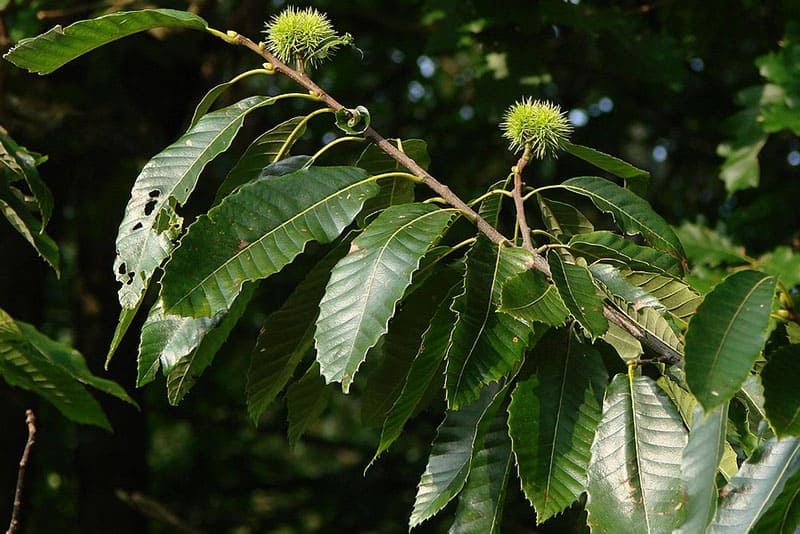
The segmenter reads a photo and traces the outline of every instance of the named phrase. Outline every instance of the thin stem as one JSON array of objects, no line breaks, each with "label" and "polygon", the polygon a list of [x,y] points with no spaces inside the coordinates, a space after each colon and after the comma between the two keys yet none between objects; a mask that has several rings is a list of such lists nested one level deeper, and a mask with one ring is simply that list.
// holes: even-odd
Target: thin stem
[{"label": "thin stem", "polygon": [[547,185],[549,186],[544,186],[530,190],[529,192],[522,197],[523,201],[527,201],[531,197],[545,190],[561,188],[561,185]]},{"label": "thin stem", "polygon": [[372,177],[373,179],[377,180],[385,178],[396,177],[405,178],[410,180],[416,183],[422,183],[423,181],[419,176],[405,172],[397,171],[390,172],[379,174]]},{"label": "thin stem", "polygon": [[561,241],[552,234],[551,233],[541,229],[532,229],[531,232],[534,235],[542,235],[547,237],[553,241],[558,242],[556,243],[561,243]]},{"label": "thin stem", "polygon": [[440,204],[447,204],[446,200],[441,197],[432,197],[423,201],[424,204],[433,204],[431,203]]},{"label": "thin stem", "polygon": [[332,141],[318,150],[310,159],[306,166],[310,166],[323,154],[328,150],[333,147],[341,143],[353,141],[363,142],[367,140],[363,137],[349,136],[343,136]]},{"label": "thin stem", "polygon": [[530,160],[531,150],[530,146],[526,146],[524,151],[513,170],[514,174],[514,186],[512,194],[514,201],[516,212],[517,222],[522,238],[522,247],[529,251],[535,251],[530,236],[530,231],[525,214],[524,201],[522,197],[523,184],[522,179],[522,173]]},{"label": "thin stem", "polygon": [[6,534],[14,534],[19,526],[19,517],[22,501],[22,494],[25,474],[32,446],[35,442],[36,429],[35,422],[36,419],[33,411],[29,408],[26,412],[26,422],[28,430],[28,436],[19,465],[18,475],[10,523]]},{"label": "thin stem", "polygon": [[558,243],[556,244],[546,244],[536,249],[536,252],[540,254],[544,254],[547,250],[555,248],[561,248],[570,249],[569,245],[566,245]]},{"label": "thin stem", "polygon": [[305,116],[297,125],[286,139],[273,160],[273,163],[281,159],[288,150],[291,145],[296,139],[296,137],[309,121],[314,117],[326,113],[334,113],[333,109],[326,107],[314,111]]},{"label": "thin stem", "polygon": [[506,190],[496,189],[487,192],[474,199],[466,204],[471,207],[490,197],[494,195],[501,195],[509,197],[513,197],[512,193]]}]

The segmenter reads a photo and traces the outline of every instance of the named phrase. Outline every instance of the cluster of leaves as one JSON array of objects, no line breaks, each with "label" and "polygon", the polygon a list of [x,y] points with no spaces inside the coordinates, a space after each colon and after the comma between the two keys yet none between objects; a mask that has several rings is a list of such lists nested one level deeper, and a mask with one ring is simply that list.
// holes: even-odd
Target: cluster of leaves
[{"label": "cluster of leaves", "polygon": [[725,158],[719,173],[729,193],[759,185],[760,175],[759,155],[770,135],[787,130],[800,137],[800,67],[800,26],[794,23],[788,25],[780,50],[763,55],[756,60],[756,65],[765,83],[744,89],[737,96],[737,102],[743,109],[729,119],[726,128],[732,138],[719,145],[718,154]]},{"label": "cluster of leaves", "polygon": [[[27,323],[15,320],[0,308],[0,374],[7,383],[36,393],[55,405],[61,413],[73,421],[101,426],[110,430],[109,422],[99,404],[82,385],[88,385],[136,405],[119,384],[91,374],[82,355],[65,344],[52,340]],[[40,255],[59,274],[59,248],[44,230],[53,210],[52,194],[38,173],[37,167],[48,158],[19,146],[0,126],[0,206],[7,220],[33,247]]]},{"label": "cluster of leaves", "polygon": [[[624,188],[608,177],[582,176],[526,192],[543,224],[536,232],[538,251],[522,248],[515,240],[498,243],[473,231],[458,210],[417,198],[416,178],[372,144],[352,163],[330,167],[315,165],[317,156],[288,156],[312,117],[333,111],[325,107],[274,126],[252,141],[222,182],[214,206],[185,229],[180,214],[207,164],[228,149],[250,112],[299,95],[253,96],[209,112],[229,83],[213,88],[200,103],[188,131],[148,162],[137,177],[118,233],[115,271],[123,310],[111,351],[128,328],[154,278],[160,273],[158,296],[141,331],[138,385],[152,382],[161,366],[170,402],[177,404],[211,363],[261,282],[290,265],[313,241],[325,252],[281,307],[266,319],[253,353],[247,387],[248,411],[255,422],[283,391],[288,405],[290,441],[296,441],[327,405],[334,381],[347,393],[355,382],[362,389],[364,410],[382,429],[374,461],[393,444],[413,416],[443,397],[446,409],[418,488],[409,526],[420,525],[458,497],[453,532],[498,532],[507,488],[515,473],[541,524],[585,495],[590,527],[599,532],[704,532],[791,532],[797,523],[800,482],[800,400],[794,392],[798,356],[797,317],[789,286],[798,282],[780,268],[777,276],[749,268],[737,269],[714,286],[696,289],[687,275],[688,259],[678,233],[644,201],[648,173],[596,150],[564,142],[564,150],[625,181]],[[20,43],[6,58],[34,72],[47,73],[106,42],[156,26],[189,27],[225,37],[194,14],[147,9],[81,22]],[[503,232],[511,184],[508,178],[495,183],[475,203],[484,221]],[[421,140],[395,140],[396,146],[423,167],[429,158]],[[708,255],[707,265],[738,265],[699,246],[688,256]],[[576,208],[575,195],[589,200],[597,210]],[[365,382],[358,372],[365,360],[371,367]]]}]

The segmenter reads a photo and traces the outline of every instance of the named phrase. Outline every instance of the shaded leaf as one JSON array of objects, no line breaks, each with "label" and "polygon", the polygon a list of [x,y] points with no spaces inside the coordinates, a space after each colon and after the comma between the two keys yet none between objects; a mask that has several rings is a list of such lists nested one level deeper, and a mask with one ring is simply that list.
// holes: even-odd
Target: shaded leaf
[{"label": "shaded leaf", "polygon": [[35,37],[21,40],[17,45],[4,55],[4,58],[19,67],[41,74],[49,74],[74,59],[101,46],[132,34],[158,27],[187,28],[206,31],[207,25],[205,20],[190,12],[167,9],[146,9],[146,10],[118,12],[88,20],[79,21],[63,29],[59,24],[45,33]]},{"label": "shaded leaf", "polygon": [[459,493],[465,484],[476,448],[476,444],[481,442],[504,398],[505,387],[501,390],[499,386],[489,386],[483,389],[478,399],[458,411],[448,410],[442,423],[438,429],[427,464],[418,486],[418,490],[409,523],[412,528],[433,516],[438,512]]},{"label": "shaded leaf", "polygon": [[768,362],[761,375],[764,387],[764,407],[771,423],[778,437],[795,436],[800,438],[800,396],[798,396],[798,384],[800,384],[800,345],[785,345],[774,351],[768,358]]},{"label": "shaded leaf", "polygon": [[585,267],[567,263],[559,254],[548,254],[548,260],[551,270],[552,278],[564,304],[578,323],[590,334],[593,339],[605,333],[608,328],[608,323],[603,314],[603,304],[601,298],[596,294],[590,271]]},{"label": "shaded leaf", "polygon": [[452,288],[436,309],[428,327],[422,335],[419,349],[403,382],[401,391],[389,411],[383,424],[379,445],[370,465],[399,437],[405,424],[412,415],[423,398],[427,388],[434,378],[436,371],[441,367],[457,315],[451,308],[452,301],[459,292],[463,292],[463,286],[459,284]]},{"label": "shaded leaf", "polygon": [[245,99],[235,104],[206,115],[197,124],[146,164],[135,181],[116,240],[117,254],[114,265],[116,280],[122,283],[119,293],[120,302],[124,308],[137,308],[155,270],[172,251],[173,241],[178,235],[182,227],[182,220],[175,211],[176,207],[185,203],[193,190],[204,167],[217,156],[229,147],[248,113],[258,108],[272,103],[273,99],[258,96]]},{"label": "shaded leaf", "polygon": [[603,407],[603,414],[592,445],[592,455],[588,470],[588,499],[586,507],[589,514],[588,522],[593,532],[610,533],[628,532],[671,533],[682,521],[681,455],[687,441],[687,432],[673,404],[649,377],[618,374],[607,389]]},{"label": "shaded leaf", "polygon": [[47,158],[18,145],[12,138],[4,134],[0,128],[0,172],[0,177],[9,172],[15,176],[14,180],[7,176],[8,183],[21,180],[25,182],[35,203],[40,216],[42,229],[46,226],[51,216],[53,208],[53,198],[51,192],[38,173],[37,166]]},{"label": "shaded leaf", "polygon": [[552,326],[560,326],[565,322],[569,314],[554,284],[549,283],[546,277],[538,271],[531,269],[510,278],[503,286],[498,311],[528,322],[540,322]]},{"label": "shaded leaf", "polygon": [[[167,399],[172,406],[179,404],[195,383],[199,377],[212,362],[214,357],[226,340],[231,331],[244,313],[256,289],[256,284],[248,284],[244,288],[231,307],[227,312],[221,312],[222,317],[213,328],[203,333],[198,344],[186,355],[177,360],[167,376]],[[195,319],[183,317],[184,321],[192,321]]]},{"label": "shaded leaf", "polygon": [[654,272],[679,277],[684,273],[679,259],[649,247],[640,246],[625,238],[612,232],[604,231],[598,231],[587,234],[581,234],[573,236],[569,243],[570,250],[577,256],[585,257],[589,262],[614,260],[623,264],[630,269]]},{"label": "shaded leaf", "polygon": [[[95,425],[110,430],[110,424],[98,402],[88,393],[69,369],[64,367],[52,358],[49,351],[44,352],[33,344],[17,322],[12,319],[6,312],[0,309],[0,375],[9,385],[19,387],[37,394],[52,404],[67,418],[79,423]],[[79,358],[85,367],[82,357],[75,351],[74,357]],[[33,331],[33,327],[25,325],[27,332]],[[62,350],[71,351],[67,346]]]},{"label": "shaded leaf", "polygon": [[715,267],[721,264],[737,265],[747,262],[744,258],[745,253],[743,247],[734,245],[729,237],[722,235],[706,226],[685,222],[676,230],[691,262],[696,265],[700,264]]},{"label": "shaded leaf", "polygon": [[266,75],[269,73],[264,70],[255,70],[243,73],[226,82],[220,83],[207,92],[196,106],[191,120],[188,128],[191,128],[197,124],[201,117],[205,115],[216,101],[226,90],[237,82],[245,78],[255,74]]},{"label": "shaded leaf", "polygon": [[60,258],[57,245],[43,230],[42,222],[36,218],[15,192],[14,188],[0,186],[0,209],[12,227],[26,239],[43,259],[52,267],[58,276],[60,276]]},{"label": "shaded leaf", "polygon": [[472,533],[490,534],[499,533],[500,529],[508,479],[513,467],[513,460],[506,422],[506,411],[498,410],[480,446],[476,448],[477,452],[473,456],[467,481],[460,494],[454,520],[449,532],[453,534]]},{"label": "shaded leaf", "polygon": [[681,320],[681,324],[685,327],[687,318],[692,316],[704,298],[690,286],[684,282],[671,277],[640,271],[625,272],[628,282],[642,289],[654,297],[675,317]]},{"label": "shaded leaf", "polygon": [[537,199],[539,206],[542,219],[548,231],[556,236],[570,236],[578,234],[590,233],[594,231],[594,227],[585,215],[573,206],[569,204],[547,199],[538,194]]},{"label": "shaded leaf", "polygon": [[587,176],[569,179],[559,186],[588,198],[602,211],[612,214],[617,224],[628,235],[639,233],[655,248],[666,252],[679,260],[683,261],[684,255],[682,245],[669,224],[660,215],[656,214],[647,202],[635,194],[603,178]]},{"label": "shaded leaf", "polygon": [[614,267],[606,264],[598,263],[589,267],[593,277],[609,295],[615,296],[632,305],[637,310],[648,307],[653,308],[662,313],[666,308],[654,296],[649,294],[639,286],[631,284],[625,275]]},{"label": "shaded leaf", "polygon": [[377,187],[360,168],[349,167],[312,167],[275,178],[264,179],[244,186],[194,222],[165,266],[162,281],[162,298],[166,313],[190,316],[211,316],[229,307],[245,282],[266,278],[279,271],[301,253],[309,241],[327,243],[335,239],[357,214],[365,199],[377,193]]},{"label": "shaded leaf", "polygon": [[643,349],[641,343],[622,328],[613,323],[609,322],[609,328],[600,338],[613,347],[620,357],[624,360],[638,359],[639,356],[643,354]]},{"label": "shaded leaf", "polygon": [[754,527],[780,496],[783,503],[791,504],[791,496],[787,499],[782,493],[785,486],[800,470],[800,438],[786,438],[778,441],[774,438],[767,441],[744,462],[739,471],[722,490],[717,513],[708,530],[711,534],[727,534],[731,532],[748,533]]},{"label": "shaded leaf", "polygon": [[567,341],[558,350],[540,361],[537,374],[518,384],[514,391],[509,409],[508,425],[523,491],[536,510],[538,524],[563,511],[575,501],[584,490],[592,440],[601,415],[602,395],[608,379],[602,360],[593,347],[579,343],[574,335],[567,333]]},{"label": "shaded leaf", "polygon": [[319,261],[296,287],[281,307],[266,318],[260,331],[252,356],[247,378],[246,395],[249,415],[255,424],[291,378],[302,358],[308,351],[313,349],[313,336],[316,320],[319,313],[319,302],[323,295],[333,267],[348,251],[350,239],[345,239]]},{"label": "shaded leaf", "polygon": [[[368,216],[389,206],[414,202],[414,182],[403,177],[391,177],[379,180],[380,192],[374,197],[366,202],[357,220],[359,225],[364,227]],[[355,165],[366,170],[369,174],[376,175],[391,172],[409,172],[406,168],[374,144],[369,144],[361,154]],[[409,139],[407,140],[389,140],[420,165],[423,169],[427,169],[430,163],[430,159],[425,141],[418,139]]]},{"label": "shaded leaf", "polygon": [[453,308],[458,314],[446,356],[447,361],[445,384],[448,407],[456,410],[478,398],[482,386],[498,380],[511,370],[522,357],[532,330],[530,325],[509,315],[495,312],[500,299],[502,285],[510,278],[530,268],[532,255],[523,249],[514,247],[498,247],[480,236],[467,255],[465,282],[465,292],[454,301]]},{"label": "shaded leaf", "polygon": [[[261,135],[252,142],[228,173],[219,188],[215,196],[214,205],[218,204],[226,196],[245,184],[265,176],[280,176],[299,169],[310,160],[310,156],[302,156],[288,157],[288,153],[295,143],[306,131],[305,117],[299,116],[283,122]],[[282,159],[285,165],[279,164]]]},{"label": "shaded leaf", "polygon": [[335,125],[344,132],[351,135],[358,135],[363,133],[369,128],[371,121],[371,117],[370,113],[366,107],[360,105],[353,109],[341,108],[335,114]]},{"label": "shaded leaf", "polygon": [[332,392],[331,388],[327,387],[324,379],[320,374],[318,362],[313,364],[300,380],[290,385],[287,392],[288,428],[288,437],[290,446],[294,447],[305,432],[322,414],[330,401]]},{"label": "shaded leaf", "polygon": [[444,210],[429,204],[410,204],[387,208],[354,240],[349,254],[337,263],[333,270],[320,305],[315,341],[320,369],[327,382],[341,381],[343,391],[347,393],[357,371],[368,351],[387,330],[396,305],[409,285],[422,257],[437,242],[454,216],[454,210]]},{"label": "shaded leaf", "polygon": [[749,270],[735,273],[714,288],[699,307],[686,334],[685,366],[688,385],[699,401],[707,411],[729,400],[742,385],[760,352],[766,340],[771,304],[777,279],[758,272]]},{"label": "shaded leaf", "polygon": [[[370,367],[364,392],[361,398],[361,412],[362,424],[373,426],[383,426],[389,413],[402,390],[421,345],[422,336],[429,327],[432,318],[440,304],[454,286],[464,275],[460,270],[445,268],[429,276],[417,287],[412,286],[406,291],[407,295],[398,306],[396,314],[390,321],[388,331],[382,340],[381,346],[375,355],[380,358]],[[373,357],[370,351],[368,359]]]}]

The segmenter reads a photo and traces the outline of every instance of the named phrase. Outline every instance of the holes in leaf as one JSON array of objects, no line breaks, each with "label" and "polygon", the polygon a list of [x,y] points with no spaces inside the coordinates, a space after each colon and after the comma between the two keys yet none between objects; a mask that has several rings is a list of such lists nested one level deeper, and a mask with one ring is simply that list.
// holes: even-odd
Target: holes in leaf
[{"label": "holes in leaf", "polygon": [[148,194],[150,198],[158,198],[160,195],[160,191],[156,189],[151,191]]},{"label": "holes in leaf", "polygon": [[118,272],[120,275],[125,274],[126,270],[126,266],[125,262],[123,262],[119,265],[118,270]]},{"label": "holes in leaf", "polygon": [[133,281],[135,274],[133,271],[127,273],[128,279],[125,283],[127,284],[125,285],[131,285]]},{"label": "holes in leaf", "polygon": [[133,228],[134,231],[141,229],[143,226],[144,225],[140,222],[138,222]]},{"label": "holes in leaf", "polygon": [[153,199],[151,199],[145,204],[144,211],[145,216],[149,216],[153,211],[155,207],[157,204],[157,200]]}]

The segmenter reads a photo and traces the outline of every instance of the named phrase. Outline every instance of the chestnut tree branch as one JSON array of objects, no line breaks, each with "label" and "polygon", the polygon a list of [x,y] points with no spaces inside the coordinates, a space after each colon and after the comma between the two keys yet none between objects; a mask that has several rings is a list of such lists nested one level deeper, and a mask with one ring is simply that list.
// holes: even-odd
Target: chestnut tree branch
[{"label": "chestnut tree branch", "polygon": [[6,534],[14,534],[17,530],[20,524],[19,519],[22,501],[22,494],[26,470],[31,449],[35,441],[36,430],[34,413],[30,408],[26,412],[26,422],[28,429],[28,438],[20,461],[11,518]]},{"label": "chestnut tree branch", "polygon": [[[460,198],[445,184],[439,181],[405,153],[400,150],[370,126],[363,134],[366,138],[414,174],[427,186],[453,207],[457,209],[477,226],[478,230],[493,242],[502,246],[512,242],[490,224]],[[259,55],[268,62],[272,70],[288,77],[315,95],[335,112],[346,108],[315,83],[305,72],[301,72],[288,66],[267,50],[264,44],[257,44],[247,37],[232,31],[224,33],[213,30],[212,34],[216,35],[229,43],[244,46]],[[626,315],[609,303],[605,303],[603,312],[605,316],[653,351],[661,361],[672,362],[681,360],[681,354],[649,334]],[[518,220],[523,237],[523,246],[533,253],[533,267],[547,276],[552,276],[546,258],[535,251],[530,238],[530,230],[525,219],[522,192],[521,173],[528,161],[523,162],[521,157],[515,172],[515,185],[513,193]]]}]

